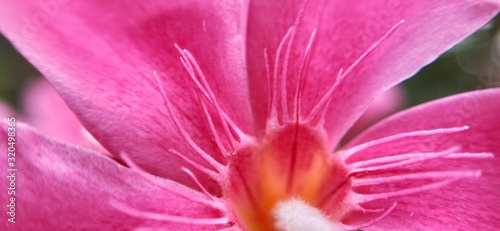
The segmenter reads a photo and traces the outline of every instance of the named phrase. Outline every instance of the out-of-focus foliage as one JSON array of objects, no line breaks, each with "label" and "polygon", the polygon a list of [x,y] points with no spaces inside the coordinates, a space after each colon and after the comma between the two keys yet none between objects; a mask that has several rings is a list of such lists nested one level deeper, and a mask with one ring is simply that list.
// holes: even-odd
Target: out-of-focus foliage
[{"label": "out-of-focus foliage", "polygon": [[407,91],[408,98],[407,103],[408,107],[412,106],[435,99],[462,92],[493,87],[500,87],[500,34],[498,33],[500,28],[500,15],[497,15],[494,20],[478,31],[444,54],[435,61],[424,68],[412,78],[408,79],[403,84]]},{"label": "out-of-focus foliage", "polygon": [[18,101],[17,100],[18,96],[23,85],[25,83],[30,79],[39,76],[38,72],[15,50],[5,38],[0,36],[0,99],[9,103],[13,105],[17,105]]}]

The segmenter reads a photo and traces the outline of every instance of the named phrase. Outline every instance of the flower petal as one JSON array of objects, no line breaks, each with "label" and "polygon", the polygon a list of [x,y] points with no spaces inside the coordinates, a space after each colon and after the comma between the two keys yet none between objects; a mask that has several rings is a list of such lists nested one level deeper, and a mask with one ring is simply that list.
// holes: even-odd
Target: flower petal
[{"label": "flower petal", "polygon": [[[483,25],[496,14],[500,6],[499,1],[471,1],[467,0],[439,1],[410,1],[386,0],[357,3],[348,0],[332,1],[309,0],[277,1],[256,0],[250,2],[247,52],[251,97],[258,128],[263,129],[266,119],[266,99],[269,93],[264,86],[266,82],[266,65],[263,53],[266,47],[270,62],[269,67],[272,76],[274,68],[278,66],[278,76],[287,75],[288,84],[286,97],[288,102],[294,101],[294,91],[309,41],[315,28],[317,32],[311,46],[310,59],[306,63],[301,100],[302,116],[307,116],[334,83],[337,75],[342,69],[345,74],[358,58],[402,20],[405,20],[362,61],[353,70],[340,84],[331,95],[331,103],[326,115],[326,128],[329,134],[332,149],[367,107],[373,98],[397,83],[409,77],[466,36]],[[288,43],[285,38],[281,54],[281,60],[275,65],[276,54],[278,46],[289,29],[295,22],[303,2],[307,2],[297,30],[289,56],[289,64],[285,65]],[[287,69],[287,74],[283,74],[283,69]],[[288,103],[289,111],[292,105]]]},{"label": "flower petal", "polygon": [[402,109],[406,98],[404,88],[399,85],[388,90],[374,99],[360,117],[348,131],[343,138],[342,143],[345,143],[370,126],[396,112]]},{"label": "flower petal", "polygon": [[[133,171],[96,152],[75,147],[53,140],[38,134],[24,124],[10,126],[6,123],[2,123],[0,148],[5,151],[9,147],[6,141],[8,137],[7,128],[15,128],[15,158],[14,166],[7,166],[7,160],[1,162],[2,169],[9,175],[14,173],[14,177],[2,177],[2,184],[5,191],[0,198],[0,202],[5,206],[10,204],[10,198],[15,198],[15,224],[7,221],[9,214],[3,213],[4,220],[1,224],[2,230],[129,230],[143,226],[160,227],[172,230],[198,230],[203,226],[153,220],[130,216],[118,209],[113,203],[123,203],[138,210],[185,217],[194,221],[201,218],[211,218],[221,216],[220,212],[207,205],[196,202],[195,198],[206,198],[202,194],[174,182],[158,180],[169,186],[167,191],[156,185],[151,183]],[[4,186],[11,187],[12,195],[7,195],[7,190]]]},{"label": "flower petal", "polygon": [[2,118],[2,119],[10,116],[15,115],[13,111],[10,106],[6,103],[0,100],[0,118]]},{"label": "flower petal", "polygon": [[[216,1],[192,0],[186,1],[112,1],[104,3],[100,1],[63,1],[49,0],[40,2],[29,1],[15,2],[5,1],[0,4],[0,29],[27,58],[45,75],[89,131],[105,148],[115,155],[123,151],[129,154],[133,160],[154,174],[186,182],[189,178],[176,166],[189,165],[180,158],[170,154],[169,149],[174,149],[196,162],[204,162],[183,139],[173,121],[160,91],[160,82],[167,92],[167,96],[175,106],[173,113],[179,120],[193,140],[218,159],[222,156],[216,146],[198,99],[199,94],[203,101],[209,101],[196,89],[180,59],[181,53],[196,73],[194,61],[187,58],[187,52],[177,50],[175,44],[190,51],[197,61],[222,109],[229,115],[240,128],[248,132],[252,126],[246,79],[244,71],[242,29],[246,19],[240,18],[240,13],[245,10],[240,2],[223,3]],[[210,102],[206,102],[214,120],[218,119]],[[215,121],[215,129],[220,132],[222,123]],[[154,72],[158,76],[159,82],[155,81]]]},{"label": "flower petal", "polygon": [[[445,178],[447,175],[463,176],[458,178],[451,177],[452,182],[441,187],[409,195],[376,201],[369,206],[389,207],[390,203],[397,202],[394,210],[380,222],[376,223],[367,230],[387,230],[404,228],[411,230],[487,230],[494,229],[500,225],[500,210],[496,202],[500,201],[500,182],[498,178],[500,174],[500,134],[499,105],[500,89],[492,89],[461,94],[419,106],[397,114],[369,129],[340,152],[344,154],[365,143],[394,135],[418,131],[426,131],[427,135],[409,135],[387,142],[380,142],[347,158],[348,166],[362,161],[394,156],[405,153],[424,153],[439,152],[454,147],[460,154],[454,154],[417,161],[402,167],[369,173],[360,177],[366,179],[375,174],[379,177],[396,177],[409,176],[415,179],[402,181],[397,184],[379,182],[375,185],[358,189],[363,195],[385,191],[396,191],[412,185],[416,188],[424,186],[412,184],[427,183],[424,179],[415,180],[419,175],[429,180],[429,176]],[[474,172],[475,177],[464,177]],[[452,132],[453,127],[463,127]],[[436,170],[442,174],[434,174]],[[491,153],[495,156],[491,160]]]},{"label": "flower petal", "polygon": [[26,122],[41,131],[43,134],[57,138],[65,142],[92,149],[102,153],[108,153],[86,130],[74,114],[67,106],[65,102],[61,99],[57,92],[43,79],[37,79],[31,83],[23,92],[22,104],[24,113],[26,113]]}]

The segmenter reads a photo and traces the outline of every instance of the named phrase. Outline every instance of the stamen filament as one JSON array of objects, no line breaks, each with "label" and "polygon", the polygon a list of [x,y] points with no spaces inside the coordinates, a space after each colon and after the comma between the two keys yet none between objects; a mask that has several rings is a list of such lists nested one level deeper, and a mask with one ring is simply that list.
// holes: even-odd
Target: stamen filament
[{"label": "stamen filament", "polygon": [[[395,168],[395,167],[399,167],[411,164],[441,157],[445,156],[451,153],[459,150],[459,147],[453,147],[441,152],[418,153],[414,153],[414,154],[411,159],[406,159],[392,163],[375,166],[371,167],[359,168],[353,168],[349,171],[349,175],[360,172],[367,172],[379,170]],[[410,154],[402,154],[405,155],[410,156]],[[370,161],[369,159],[367,162]],[[350,165],[347,166],[351,167]]]},{"label": "stamen filament", "polygon": [[188,50],[184,50],[184,52],[195,68],[200,78],[201,82],[206,90],[210,98],[208,98],[212,103],[214,105],[218,115],[223,127],[223,129],[227,138],[230,142],[232,148],[234,149],[236,144],[235,143],[234,137],[232,137],[231,133],[229,130],[228,124],[223,115],[222,114],[223,111],[218,102],[213,91],[211,89],[208,83],[204,74],[193,56]]},{"label": "stamen filament", "polygon": [[437,151],[437,153],[433,152],[434,153],[413,153],[401,154],[392,156],[388,156],[366,160],[354,162],[346,165],[353,169],[359,168],[363,166],[367,166],[386,163],[397,162],[399,163],[403,161],[409,160],[413,160],[421,158],[429,157],[434,154],[438,154],[436,158],[442,157],[445,158],[451,158],[455,159],[464,158],[472,158],[481,159],[493,157],[491,153],[450,153],[446,155],[438,155],[442,153]]},{"label": "stamen filament", "polygon": [[187,162],[197,169],[211,177],[218,181],[221,181],[222,179],[222,175],[226,173],[227,171],[227,167],[224,167],[223,172],[216,172],[192,160],[191,160],[184,155],[180,153],[175,150],[171,149],[169,149],[170,152],[181,158],[185,161]]},{"label": "stamen filament", "polygon": [[473,177],[479,177],[482,171],[477,170],[473,171],[434,171],[415,173],[404,174],[400,174],[395,176],[379,177],[373,178],[360,178],[352,177],[352,186],[355,187],[370,185],[374,185],[401,181],[423,179],[434,179],[432,180],[447,178]]},{"label": "stamen filament", "polygon": [[211,156],[202,149],[195,143],[187,132],[181,124],[177,117],[174,115],[171,103],[167,96],[162,84],[155,72],[154,71],[154,76],[160,89],[160,91],[163,97],[163,99],[167,107],[167,109],[177,128],[183,137],[193,149],[196,153],[197,153],[206,161],[213,166],[218,170],[221,170],[223,165],[217,161]]},{"label": "stamen filament", "polygon": [[222,142],[219,137],[218,131],[216,130],[210,114],[203,99],[200,96],[198,92],[197,94],[199,102],[200,100],[200,105],[201,105],[206,119],[215,142],[220,152],[225,156],[229,156],[228,152],[222,143]]},{"label": "stamen filament", "polygon": [[349,66],[345,72],[341,75],[337,77],[335,82],[331,88],[325,94],[311,111],[310,115],[307,117],[306,121],[311,122],[320,109],[326,110],[327,106],[325,104],[331,96],[334,91],[342,81],[346,77],[351,74],[352,71],[370,54],[384,41],[405,21],[402,20],[392,27],[378,40],[367,49],[361,56],[357,58],[353,64]]},{"label": "stamen filament", "polygon": [[343,69],[340,69],[338,74],[333,85],[330,88],[315,106],[311,111],[311,112],[306,118],[306,123],[312,123],[312,122],[315,118],[317,114],[323,111],[326,111],[331,100],[331,96],[335,90],[339,85],[341,83],[345,76],[343,73]]},{"label": "stamen filament", "polygon": [[452,178],[420,186],[406,189],[399,190],[391,192],[371,194],[360,194],[352,192],[354,198],[353,202],[358,203],[364,203],[377,200],[390,198],[395,197],[408,195],[439,188],[452,183],[458,180],[462,179],[462,177],[455,177],[457,178]]},{"label": "stamen filament", "polygon": [[211,200],[207,200],[201,196],[196,196],[190,195],[189,197],[182,193],[172,190],[172,184],[177,184],[178,187],[186,187],[186,190],[192,191],[192,193],[198,194],[200,193],[196,191],[183,185],[181,185],[176,182],[171,181],[152,175],[134,163],[126,153],[122,152],[120,156],[123,161],[134,171],[140,176],[149,182],[168,192],[175,194],[180,197],[206,205],[220,210],[225,212],[226,209],[223,203],[218,200],[217,201]]},{"label": "stamen filament", "polygon": [[121,202],[115,200],[111,200],[110,203],[114,208],[127,214],[134,217],[142,218],[161,221],[171,222],[184,224],[195,225],[221,225],[226,224],[230,221],[228,217],[212,218],[191,218],[179,216],[169,215],[160,213],[144,211],[139,210],[131,207]]},{"label": "stamen filament", "polygon": [[209,198],[215,201],[218,201],[219,199],[208,192],[206,188],[201,183],[194,174],[194,173],[187,168],[183,167],[181,167],[181,170],[188,174],[204,194]]},{"label": "stamen filament", "polygon": [[299,122],[300,118],[300,110],[301,112],[300,103],[300,99],[302,94],[303,76],[305,72],[306,65],[308,62],[310,58],[311,49],[314,41],[317,30],[315,29],[314,29],[311,35],[307,46],[303,57],[299,71],[297,84],[296,87],[294,96],[294,114],[293,116],[296,122]]},{"label": "stamen filament", "polygon": [[[273,75],[273,89],[272,106],[273,110],[276,110],[275,113],[278,117],[272,119],[275,119],[280,124],[284,123],[283,118],[283,110],[281,116],[279,115],[278,106],[277,91],[278,93],[278,71],[280,60],[281,55],[281,51],[283,47],[286,40],[289,39],[291,32],[292,34],[293,27],[290,27],[285,35],[281,41],[277,49]],[[283,92],[280,93],[283,94]]]},{"label": "stamen filament", "polygon": [[287,50],[286,48],[284,63],[282,68],[281,89],[282,96],[281,99],[281,103],[283,112],[283,116],[285,122],[290,120],[290,116],[288,112],[288,107],[287,86],[286,86],[288,75],[288,69],[290,58],[291,49],[293,45],[296,35],[297,30],[303,15],[305,8],[307,4],[307,1],[304,1],[301,5],[293,26],[292,27],[290,38],[288,41]]},{"label": "stamen filament", "polygon": [[455,133],[467,130],[470,128],[467,126],[461,126],[463,127],[439,128],[437,129],[423,130],[401,133],[394,135],[374,140],[352,147],[348,149],[339,151],[338,153],[344,161],[353,155],[361,151],[374,146],[395,141],[399,140],[403,138],[411,137],[428,136],[433,135],[444,134]]},{"label": "stamen filament", "polygon": [[343,224],[343,228],[347,230],[356,230],[370,226],[382,220],[386,217],[393,211],[397,204],[398,203],[394,203],[393,205],[382,214],[378,217],[372,220],[362,224],[352,226]]}]

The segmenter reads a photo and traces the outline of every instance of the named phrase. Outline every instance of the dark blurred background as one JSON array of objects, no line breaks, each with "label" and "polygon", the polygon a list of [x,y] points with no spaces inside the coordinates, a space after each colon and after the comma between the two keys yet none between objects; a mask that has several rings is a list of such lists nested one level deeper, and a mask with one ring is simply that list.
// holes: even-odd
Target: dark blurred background
[{"label": "dark blurred background", "polygon": [[[406,90],[407,96],[405,107],[416,105],[427,101],[462,92],[493,87],[500,87],[500,77],[494,74],[500,65],[500,35],[497,35],[500,24],[500,17],[496,16],[491,22],[430,64],[422,69],[419,73],[402,84]],[[24,85],[32,79],[37,78],[39,74],[11,45],[5,38],[0,35],[0,100],[5,101],[15,108],[19,107],[18,99],[20,92]]]}]

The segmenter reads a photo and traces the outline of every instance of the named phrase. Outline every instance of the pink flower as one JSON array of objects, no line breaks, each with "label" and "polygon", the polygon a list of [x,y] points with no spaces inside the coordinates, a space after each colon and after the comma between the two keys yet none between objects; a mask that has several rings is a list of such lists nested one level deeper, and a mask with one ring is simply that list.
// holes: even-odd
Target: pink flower
[{"label": "pink flower", "polygon": [[[0,7],[0,30],[49,80],[90,133],[123,164],[90,150],[57,141],[22,124],[16,126],[15,224],[4,218],[3,229],[26,230],[303,230],[365,229],[370,230],[489,230],[499,226],[499,161],[493,156],[499,152],[500,106],[497,102],[500,91],[495,89],[462,94],[408,110],[377,124],[346,145],[337,149],[338,142],[374,97],[413,74],[451,46],[487,22],[499,9],[499,1],[367,1],[362,4],[345,1],[235,1],[222,3],[218,1],[80,1],[45,0],[41,1],[3,1]],[[7,140],[9,124],[4,122],[0,140]],[[3,192],[0,198],[1,204],[10,204],[10,196]],[[9,145],[2,141],[0,147],[4,151]]]}]

